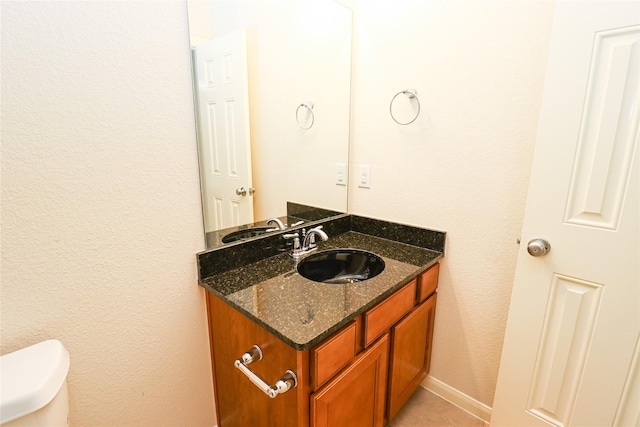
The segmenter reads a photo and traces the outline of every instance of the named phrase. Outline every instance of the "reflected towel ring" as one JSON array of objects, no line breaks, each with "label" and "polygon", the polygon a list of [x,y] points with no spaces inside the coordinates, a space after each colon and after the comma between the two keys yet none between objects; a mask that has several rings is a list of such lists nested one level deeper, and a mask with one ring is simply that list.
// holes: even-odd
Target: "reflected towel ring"
[{"label": "reflected towel ring", "polygon": [[[406,89],[395,94],[392,99],[389,106],[390,115],[395,122],[401,125],[407,125],[413,123],[417,118],[420,112],[420,102],[417,96],[417,90],[413,89]],[[410,121],[406,122],[399,122],[393,114],[392,108],[393,104],[397,97],[402,94],[408,95],[409,100],[415,99],[417,104],[417,110],[414,117]]]},{"label": "reflected towel ring", "polygon": [[[313,108],[314,107],[313,103],[309,101],[310,102],[302,103],[297,107],[296,112],[296,121],[299,127],[304,130],[308,130],[313,126],[315,119]],[[306,127],[302,125],[300,120],[299,117],[299,111],[301,107],[305,107],[307,109],[311,116],[310,124]]]}]

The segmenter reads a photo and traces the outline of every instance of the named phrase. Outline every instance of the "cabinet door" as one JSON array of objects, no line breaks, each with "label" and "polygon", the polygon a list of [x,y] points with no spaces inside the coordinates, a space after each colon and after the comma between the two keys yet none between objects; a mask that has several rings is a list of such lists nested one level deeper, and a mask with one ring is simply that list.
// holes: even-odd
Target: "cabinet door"
[{"label": "cabinet door", "polygon": [[311,427],[382,427],[384,423],[384,417],[388,364],[389,335],[385,334],[336,377],[311,396]]},{"label": "cabinet door", "polygon": [[388,402],[388,419],[392,419],[406,402],[426,376],[429,370],[436,295],[435,293],[426,301],[417,307],[405,318],[392,328],[392,347],[390,363],[389,393]]}]

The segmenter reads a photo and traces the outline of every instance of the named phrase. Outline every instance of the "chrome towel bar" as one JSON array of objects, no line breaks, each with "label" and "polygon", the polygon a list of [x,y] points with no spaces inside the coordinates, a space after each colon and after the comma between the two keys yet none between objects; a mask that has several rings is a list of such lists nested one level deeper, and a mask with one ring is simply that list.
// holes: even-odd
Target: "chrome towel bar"
[{"label": "chrome towel bar", "polygon": [[239,370],[255,385],[270,398],[274,398],[281,394],[285,393],[292,387],[297,387],[297,378],[294,372],[288,369],[276,382],[272,387],[246,366],[257,361],[262,360],[263,356],[263,353],[259,346],[255,345],[245,353],[239,359],[235,360],[234,365]]}]

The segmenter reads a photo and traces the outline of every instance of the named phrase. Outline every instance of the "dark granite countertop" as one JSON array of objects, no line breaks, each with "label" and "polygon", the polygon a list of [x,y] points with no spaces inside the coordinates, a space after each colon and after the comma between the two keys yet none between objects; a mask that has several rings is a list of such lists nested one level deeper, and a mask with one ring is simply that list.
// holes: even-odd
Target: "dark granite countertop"
[{"label": "dark granite countertop", "polygon": [[324,284],[308,280],[297,273],[294,261],[287,252],[200,279],[200,285],[227,302],[297,350],[310,349],[359,315],[375,305],[434,264],[443,256],[441,252],[352,231],[347,231],[318,244],[318,251],[337,248],[348,248],[366,250],[381,256],[385,262],[385,270],[377,276],[366,281],[349,284]]}]

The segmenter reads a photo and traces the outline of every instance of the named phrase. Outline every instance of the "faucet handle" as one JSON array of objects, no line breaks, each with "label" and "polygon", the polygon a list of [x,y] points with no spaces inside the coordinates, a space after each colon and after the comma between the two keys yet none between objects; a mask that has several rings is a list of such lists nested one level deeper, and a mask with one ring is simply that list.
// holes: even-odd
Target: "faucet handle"
[{"label": "faucet handle", "polygon": [[293,249],[296,250],[300,249],[300,242],[299,235],[296,231],[295,233],[285,234],[284,233],[283,238],[289,240],[289,239],[293,239]]}]

